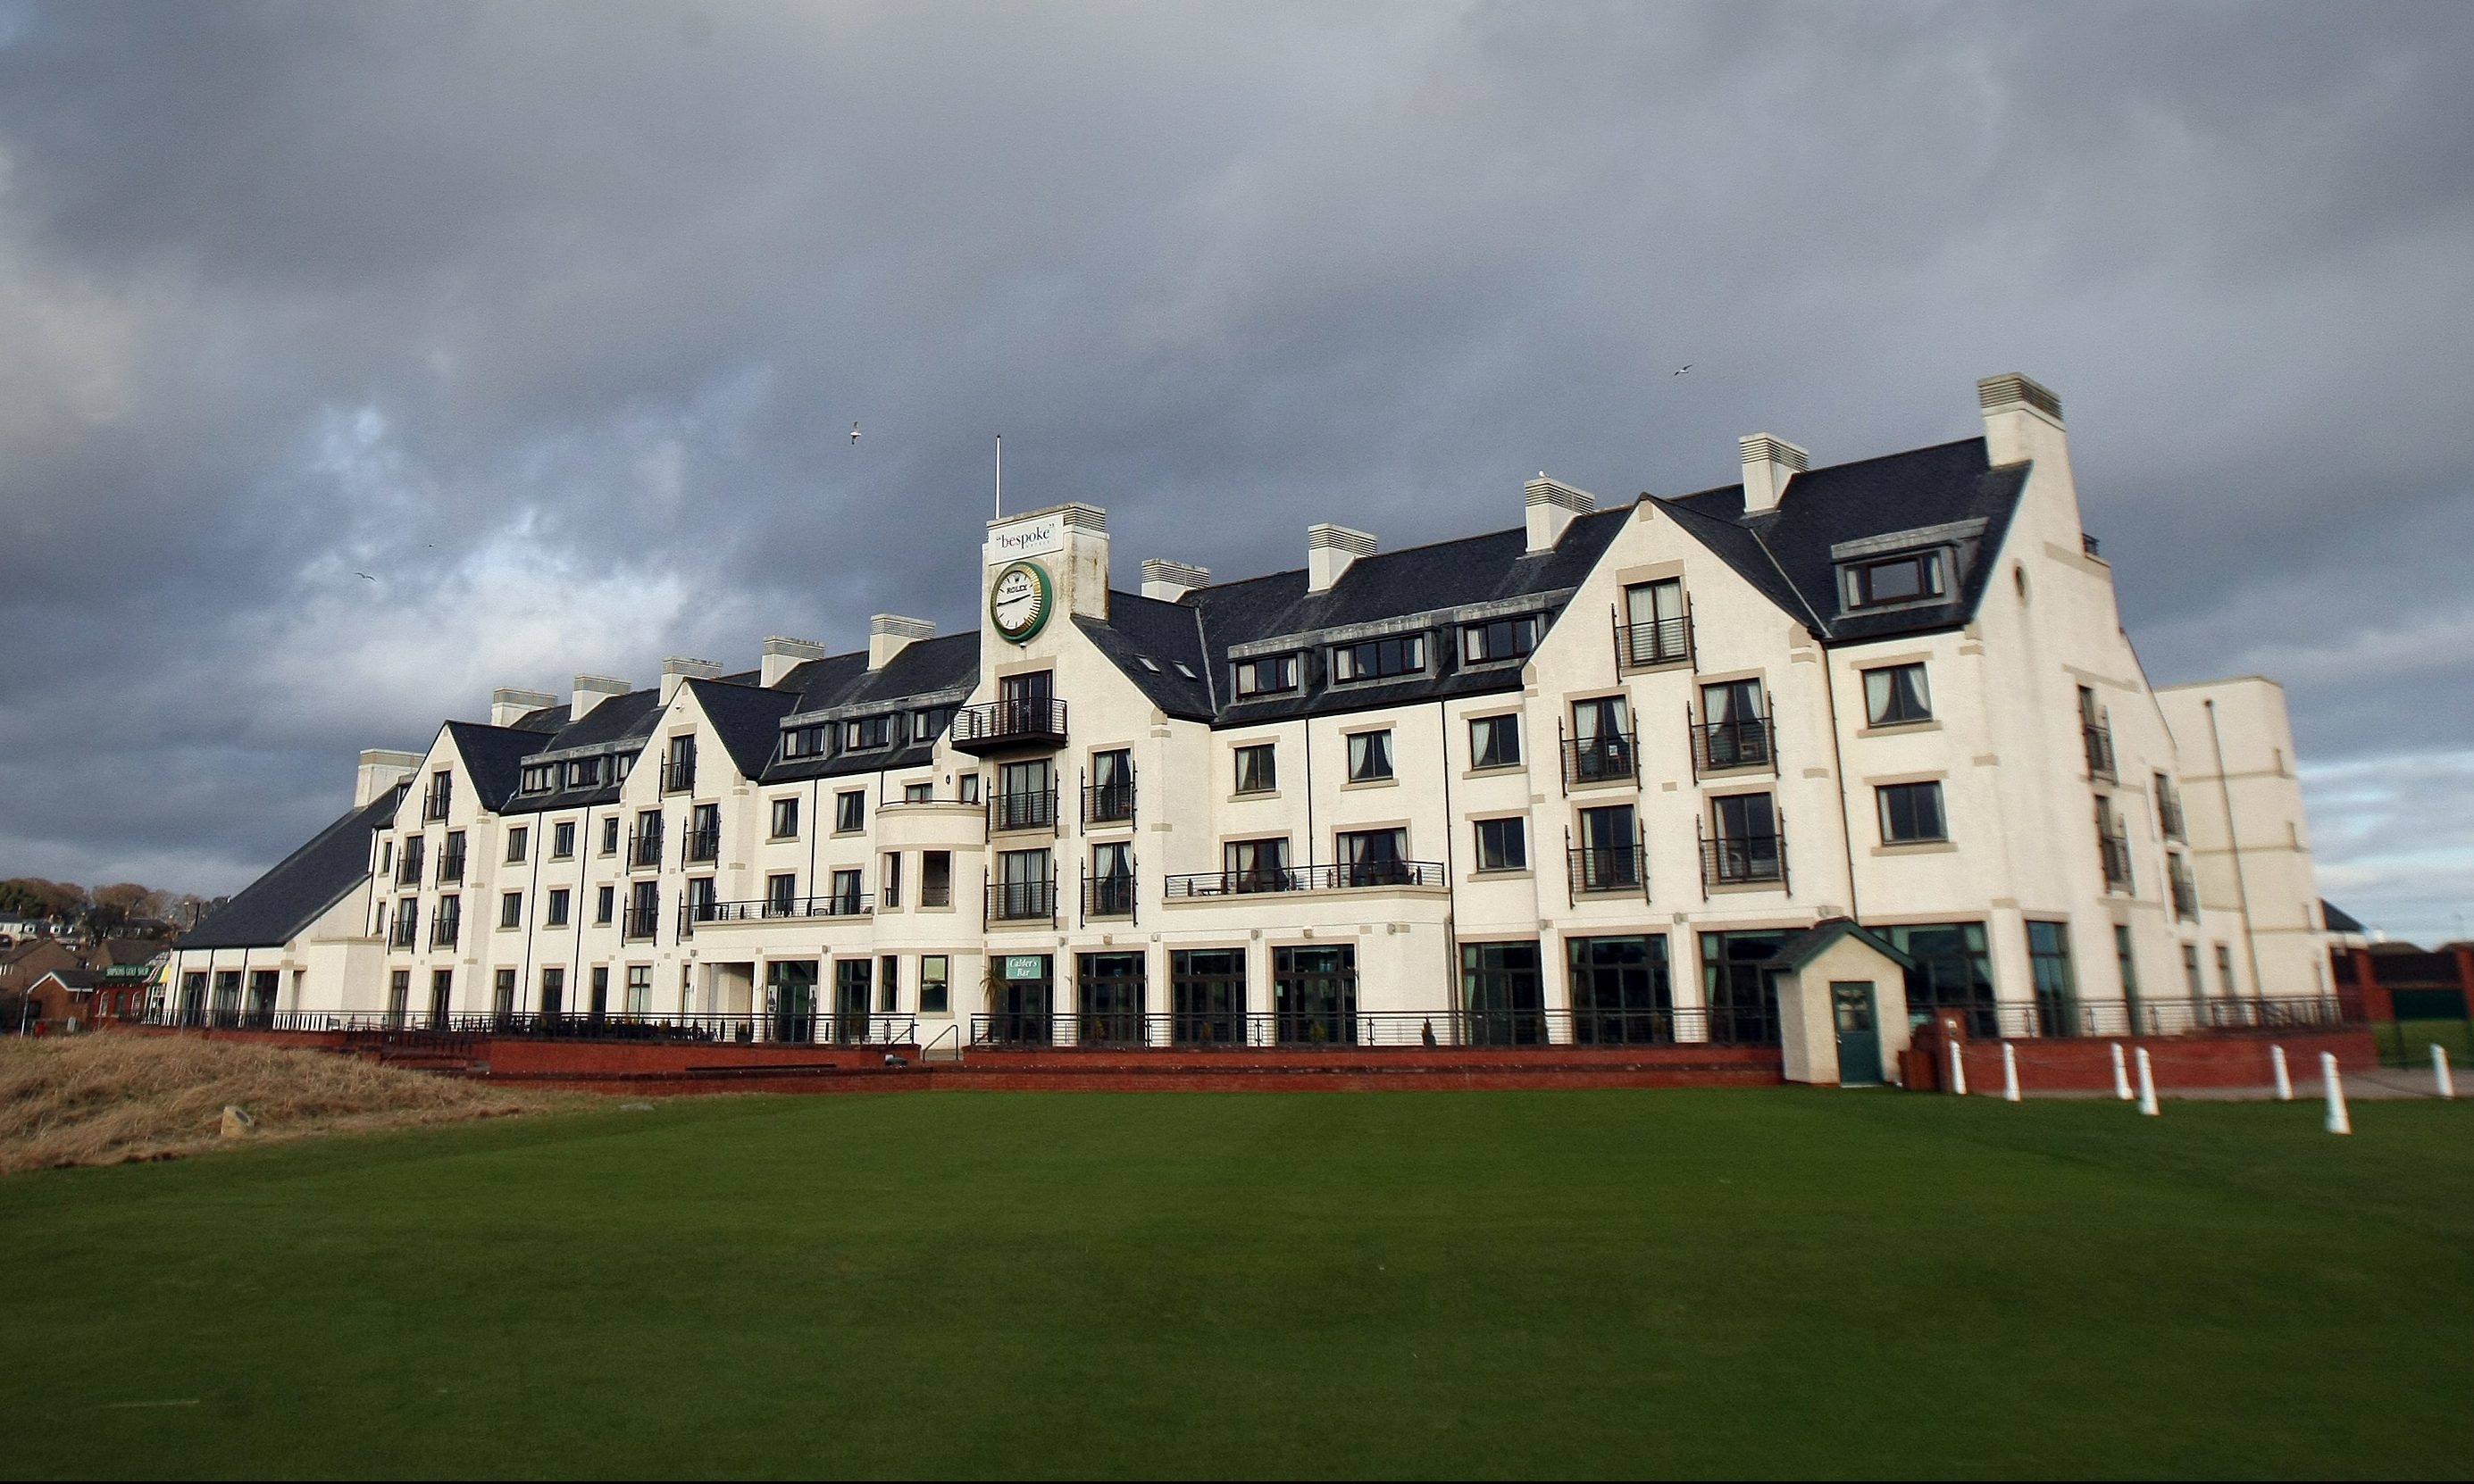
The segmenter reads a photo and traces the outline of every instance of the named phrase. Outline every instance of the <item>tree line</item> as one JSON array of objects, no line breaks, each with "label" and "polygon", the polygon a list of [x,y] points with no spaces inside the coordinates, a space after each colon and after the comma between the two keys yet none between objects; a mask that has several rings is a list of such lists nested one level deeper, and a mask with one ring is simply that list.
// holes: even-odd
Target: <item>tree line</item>
[{"label": "tree line", "polygon": [[45,919],[67,927],[82,929],[92,936],[159,936],[185,930],[225,899],[152,888],[130,881],[91,888],[36,877],[16,877],[0,880],[0,916]]}]

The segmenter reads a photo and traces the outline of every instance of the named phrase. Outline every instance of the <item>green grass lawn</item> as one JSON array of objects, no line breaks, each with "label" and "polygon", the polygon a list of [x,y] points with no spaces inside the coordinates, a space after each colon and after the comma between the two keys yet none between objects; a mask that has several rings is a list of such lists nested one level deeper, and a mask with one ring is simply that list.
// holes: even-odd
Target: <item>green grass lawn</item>
[{"label": "green grass lawn", "polygon": [[0,1240],[15,1257],[0,1320],[16,1378],[0,1434],[0,1473],[26,1474],[1390,1474],[2464,1475],[2474,1465],[2474,1107],[2359,1103],[2353,1139],[2322,1135],[2316,1104],[2171,1104],[2153,1121],[2111,1101],[2026,1103],[1803,1089],[1294,1095],[950,1094],[718,1099],[254,1149],[166,1164],[43,1173],[0,1181]]}]

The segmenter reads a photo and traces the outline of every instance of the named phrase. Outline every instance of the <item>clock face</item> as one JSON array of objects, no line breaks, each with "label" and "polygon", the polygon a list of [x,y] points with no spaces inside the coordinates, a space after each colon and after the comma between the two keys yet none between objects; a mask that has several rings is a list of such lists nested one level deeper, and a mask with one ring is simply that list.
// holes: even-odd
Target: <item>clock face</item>
[{"label": "clock face", "polygon": [[1012,563],[1000,572],[990,590],[989,611],[1000,635],[1016,644],[1025,643],[1043,627],[1050,609],[1050,586],[1047,572],[1036,563],[1025,561]]}]

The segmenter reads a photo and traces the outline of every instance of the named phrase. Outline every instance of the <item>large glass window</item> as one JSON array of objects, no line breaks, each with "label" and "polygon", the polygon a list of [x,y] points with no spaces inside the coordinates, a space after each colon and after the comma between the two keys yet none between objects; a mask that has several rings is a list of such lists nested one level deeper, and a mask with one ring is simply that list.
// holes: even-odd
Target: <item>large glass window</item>
[{"label": "large glass window", "polygon": [[2126,925],[2116,925],[2113,930],[2119,975],[2129,1023],[2128,1030],[2134,1035],[2146,1030],[2142,1023],[2140,989],[2131,931]]},{"label": "large glass window", "polygon": [[1257,839],[1229,841],[1224,845],[1224,867],[1228,890],[1235,892],[1277,891],[1288,889],[1286,836]]},{"label": "large glass window", "polygon": [[1463,663],[1477,664],[1503,661],[1523,658],[1534,651],[1540,629],[1540,616],[1531,614],[1462,626]]},{"label": "large glass window", "polygon": [[1424,671],[1425,665],[1423,634],[1412,634],[1334,647],[1332,654],[1334,680],[1341,682],[1373,680]]},{"label": "large glass window", "polygon": [[1709,1041],[1724,1043],[1766,1044],[1778,1041],[1777,993],[1769,960],[1787,935],[1781,932],[1702,933],[1701,940]]},{"label": "large glass window", "polygon": [[1635,665],[1660,664],[1682,659],[1688,654],[1687,625],[1681,579],[1665,579],[1628,586],[1625,590],[1626,618],[1623,648],[1626,662]]},{"label": "large glass window", "polygon": [[1664,1042],[1675,1040],[1666,939],[1661,935],[1566,939],[1574,1041],[1581,1044]]},{"label": "large glass window", "polygon": [[776,960],[766,966],[766,1008],[769,1033],[772,1040],[788,1041],[813,1041],[819,965],[815,960]]},{"label": "large glass window", "polygon": [[1875,727],[1891,726],[1931,719],[1931,711],[1926,666],[1920,662],[1864,670],[1862,674],[1866,699],[1868,725]]},{"label": "large glass window", "polygon": [[1410,874],[1404,863],[1407,851],[1405,827],[1339,832],[1337,839],[1346,885],[1356,886],[1394,885],[1407,882]]},{"label": "large glass window", "polygon": [[2031,921],[2026,924],[2031,970],[2038,1014],[2038,1033],[2047,1036],[2074,1036],[2087,1029],[2079,1023],[2067,923]]},{"label": "large glass window", "polygon": [[1637,890],[1642,884],[1645,866],[1637,831],[1634,806],[1623,804],[1580,810],[1580,844],[1573,849],[1573,889],[1580,894]]},{"label": "large glass window", "polygon": [[1497,943],[1465,943],[1462,946],[1464,1001],[1469,1044],[1543,1044],[1546,1040],[1539,945],[1534,940]]},{"label": "large glass window", "polygon": [[1986,929],[1980,922],[1956,923],[1893,926],[1880,931],[1913,962],[1905,976],[1911,1022],[1922,1023],[1942,1014],[1965,1017],[1967,1035],[1987,1040],[1999,1034]]},{"label": "large glass window", "polygon": [[1078,1040],[1084,1045],[1140,1045],[1146,1041],[1145,955],[1139,952],[1084,953],[1078,956]]},{"label": "large glass window", "polygon": [[841,791],[836,794],[836,831],[841,833],[858,832],[864,828],[864,811],[865,796],[863,790]]},{"label": "large glass window", "polygon": [[1937,598],[1945,595],[1947,563],[1941,551],[1929,551],[1850,564],[1842,568],[1846,605],[1851,609]]},{"label": "large glass window", "polygon": [[1279,1041],[1285,1044],[1322,1044],[1353,1043],[1358,1040],[1355,946],[1276,946],[1273,951],[1274,1031]]},{"label": "large glass window", "polygon": [[1771,765],[1774,756],[1768,717],[1764,712],[1761,682],[1757,679],[1744,679],[1701,686],[1702,713],[1698,738],[1703,768],[1713,770]]},{"label": "large glass window", "polygon": [[1766,793],[1719,797],[1710,801],[1710,881],[1712,885],[1782,880],[1783,876],[1783,861],[1773,797]]},{"label": "large glass window", "polygon": [[923,1014],[941,1015],[950,1013],[950,962],[949,955],[922,955],[920,962],[919,1010]]},{"label": "large glass window", "polygon": [[1282,693],[1294,690],[1298,687],[1298,656],[1290,654],[1239,661],[1233,665],[1235,695],[1240,699],[1265,694]]},{"label": "large glass window", "polygon": [[1245,950],[1237,948],[1174,949],[1171,956],[1173,1007],[1172,1038],[1178,1044],[1246,1044],[1247,986]]},{"label": "large glass window", "polygon": [[866,1040],[873,999],[872,983],[873,961],[865,956],[835,959],[835,993],[833,1033],[835,1041],[841,1043],[857,1043]]}]

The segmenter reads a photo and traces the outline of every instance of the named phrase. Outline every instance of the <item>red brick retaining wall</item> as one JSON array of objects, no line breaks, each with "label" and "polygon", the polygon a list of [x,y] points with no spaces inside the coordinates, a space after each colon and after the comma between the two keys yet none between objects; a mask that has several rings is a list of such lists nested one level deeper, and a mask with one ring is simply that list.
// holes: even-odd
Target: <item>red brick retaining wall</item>
[{"label": "red brick retaining wall", "polygon": [[[2333,1052],[2345,1070],[2365,1070],[2377,1066],[2377,1050],[2367,1028],[2330,1031],[2245,1032],[2155,1038],[2028,1039],[2014,1041],[2022,1090],[2109,1090],[2114,1087],[2110,1046],[2119,1042],[2129,1059],[2140,1046],[2147,1049],[2158,1094],[2168,1096],[2182,1089],[2268,1086],[2273,1082],[2270,1045],[2284,1046],[2292,1076],[2299,1080],[2316,1078],[2320,1052]],[[1972,1092],[2000,1091],[2003,1082],[2001,1041],[1964,1042],[1963,1057]],[[1941,1089],[1948,1072],[1946,1051],[1932,1058],[1932,1088]]]}]

